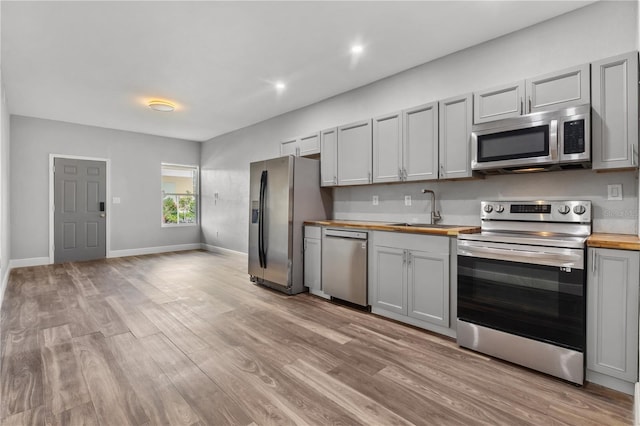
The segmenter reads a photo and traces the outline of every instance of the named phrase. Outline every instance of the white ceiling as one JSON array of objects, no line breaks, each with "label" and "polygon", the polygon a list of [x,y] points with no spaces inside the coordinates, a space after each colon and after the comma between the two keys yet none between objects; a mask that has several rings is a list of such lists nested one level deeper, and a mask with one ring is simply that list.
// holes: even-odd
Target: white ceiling
[{"label": "white ceiling", "polygon": [[[99,1],[45,2],[1,1],[1,65],[10,113],[199,141],[205,140],[321,100],[448,54],[584,6],[593,1],[471,1],[287,2],[139,1],[117,2]],[[172,100],[179,106],[174,113],[153,112],[144,103],[155,98]],[[365,53],[357,60],[350,57],[349,48],[355,41],[365,45]],[[279,95],[272,85],[277,79],[286,82],[288,88]]]}]

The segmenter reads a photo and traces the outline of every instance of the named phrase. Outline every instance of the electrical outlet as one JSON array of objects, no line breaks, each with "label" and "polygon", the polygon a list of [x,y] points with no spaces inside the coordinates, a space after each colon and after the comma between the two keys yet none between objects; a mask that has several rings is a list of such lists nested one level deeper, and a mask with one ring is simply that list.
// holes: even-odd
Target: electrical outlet
[{"label": "electrical outlet", "polygon": [[622,184],[609,184],[611,185],[607,185],[608,195],[608,200],[620,201],[623,200],[622,191]]},{"label": "electrical outlet", "polygon": [[120,197],[113,197],[112,199],[112,203],[115,204],[120,204],[121,202],[121,201]]},{"label": "electrical outlet", "polygon": [[405,201],[405,206],[409,206],[413,205],[411,203],[411,196],[409,195],[405,195],[404,199]]},{"label": "electrical outlet", "polygon": [[373,195],[372,198],[372,204],[375,206],[379,205],[379,199],[378,195]]}]

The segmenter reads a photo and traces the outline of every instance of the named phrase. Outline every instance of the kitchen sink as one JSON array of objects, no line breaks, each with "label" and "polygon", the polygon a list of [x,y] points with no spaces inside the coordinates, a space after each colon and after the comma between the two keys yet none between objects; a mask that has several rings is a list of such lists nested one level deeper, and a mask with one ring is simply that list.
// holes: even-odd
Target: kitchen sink
[{"label": "kitchen sink", "polygon": [[438,224],[416,223],[390,223],[389,226],[403,226],[410,227],[433,228],[446,229],[453,228],[457,228],[460,226],[458,225],[452,225]]}]

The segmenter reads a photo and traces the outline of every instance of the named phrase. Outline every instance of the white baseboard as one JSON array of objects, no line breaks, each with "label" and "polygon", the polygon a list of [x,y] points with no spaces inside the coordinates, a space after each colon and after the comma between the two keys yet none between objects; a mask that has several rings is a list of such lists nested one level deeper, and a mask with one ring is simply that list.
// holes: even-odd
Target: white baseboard
[{"label": "white baseboard", "polygon": [[3,273],[1,282],[0,287],[0,307],[2,306],[4,295],[6,291],[11,270],[12,269],[10,265],[7,265],[7,269],[6,267],[4,271],[1,272]]},{"label": "white baseboard", "polygon": [[247,256],[247,253],[237,251],[217,246],[216,246],[203,243],[201,245],[201,249],[215,253],[221,254],[225,254]]},{"label": "white baseboard", "polygon": [[28,258],[22,259],[11,259],[9,262],[9,269],[24,267],[47,265],[51,263],[49,257],[45,257]]},{"label": "white baseboard", "polygon": [[634,388],[635,392],[634,393],[634,426],[640,426],[640,382],[636,382]]},{"label": "white baseboard", "polygon": [[192,243],[190,244],[185,244],[166,246],[162,246],[142,248],[133,249],[117,250],[111,250],[107,257],[111,258],[120,257],[133,256],[153,254],[171,252],[177,251],[194,250],[201,249],[201,243]]}]

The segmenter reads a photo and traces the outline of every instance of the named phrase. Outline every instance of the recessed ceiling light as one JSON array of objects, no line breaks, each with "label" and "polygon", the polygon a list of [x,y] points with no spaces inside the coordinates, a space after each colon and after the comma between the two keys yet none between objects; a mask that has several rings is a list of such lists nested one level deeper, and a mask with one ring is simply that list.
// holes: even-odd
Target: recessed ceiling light
[{"label": "recessed ceiling light", "polygon": [[362,53],[364,49],[364,46],[359,44],[358,44],[351,46],[351,53],[356,55]]},{"label": "recessed ceiling light", "polygon": [[279,81],[275,83],[275,88],[280,91],[284,90],[286,88],[286,84],[283,82]]},{"label": "recessed ceiling light", "polygon": [[155,100],[148,102],[148,107],[156,111],[165,112],[171,112],[175,110],[175,105],[167,101]]}]

